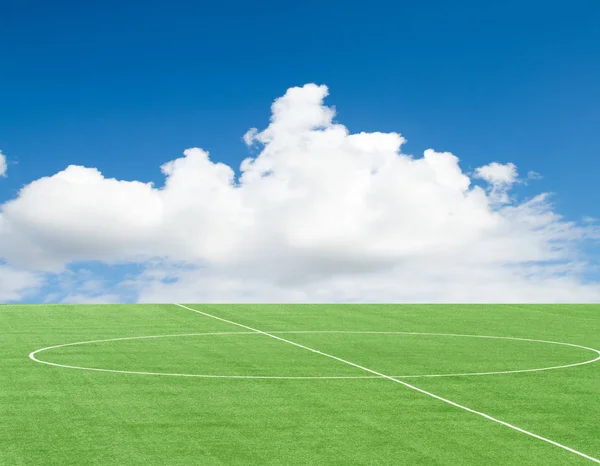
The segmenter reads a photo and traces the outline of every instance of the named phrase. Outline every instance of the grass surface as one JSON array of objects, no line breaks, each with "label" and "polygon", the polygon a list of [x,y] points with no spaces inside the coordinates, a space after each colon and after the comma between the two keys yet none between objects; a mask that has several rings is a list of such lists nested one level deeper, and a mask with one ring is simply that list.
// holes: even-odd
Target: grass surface
[{"label": "grass surface", "polygon": [[[222,464],[293,465],[404,464],[408,465],[513,464],[541,465],[594,464],[590,460],[352,366],[281,341],[172,305],[0,306],[0,465],[205,465]],[[287,305],[189,305],[195,309],[249,326],[392,376],[403,376],[521,370],[578,363],[598,356],[581,348],[525,341],[429,335],[358,333],[327,333],[322,331],[439,333],[499,336],[556,341],[600,349],[600,305],[561,306]],[[600,362],[568,368],[538,372],[452,377],[417,377],[400,379],[415,386],[595,457],[600,458]],[[28,353],[45,347],[92,340],[183,334],[187,336],[123,340],[59,347],[35,354],[40,360],[65,365],[112,370],[186,374],[195,376],[138,375],[64,368],[37,363],[28,358]],[[336,379],[205,378],[197,375],[284,377],[352,377]]]}]

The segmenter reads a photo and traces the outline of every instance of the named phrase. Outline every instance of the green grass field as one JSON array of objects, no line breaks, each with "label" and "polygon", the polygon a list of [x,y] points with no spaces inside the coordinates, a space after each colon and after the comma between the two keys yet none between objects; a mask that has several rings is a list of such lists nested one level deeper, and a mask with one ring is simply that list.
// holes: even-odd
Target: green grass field
[{"label": "green grass field", "polygon": [[[600,305],[193,305],[185,305],[213,317],[174,305],[102,305],[0,306],[0,465],[346,465],[353,464],[376,465],[539,465],[594,464],[600,456],[600,362],[588,362],[600,357]],[[481,338],[466,335],[508,337]]]}]

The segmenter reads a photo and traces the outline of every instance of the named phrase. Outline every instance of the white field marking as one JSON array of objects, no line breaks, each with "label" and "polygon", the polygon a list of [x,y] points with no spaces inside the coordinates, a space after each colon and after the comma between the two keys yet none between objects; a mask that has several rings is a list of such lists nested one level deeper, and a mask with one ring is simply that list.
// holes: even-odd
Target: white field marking
[{"label": "white field marking", "polygon": [[529,436],[553,445],[567,451],[596,463],[600,464],[600,459],[588,455],[582,452],[569,447],[506,422],[479,411],[474,410],[465,406],[422,389],[403,381],[341,358],[277,336],[245,325],[216,316],[176,303],[175,305],[202,315],[259,333],[266,336],[292,345],[323,356],[357,368],[406,387],[455,407],[492,421]]},{"label": "white field marking", "polygon": [[390,376],[396,378],[445,377],[473,376],[488,375],[493,375],[514,373],[533,372],[545,371],[572,367],[589,364],[600,361],[600,350],[575,344],[544,340],[520,338],[516,337],[490,336],[482,335],[460,334],[409,332],[377,331],[282,331],[270,332],[275,334],[296,333],[318,333],[363,334],[390,334],[413,335],[436,336],[459,337],[464,337],[509,340],[553,344],[574,347],[591,351],[599,355],[593,359],[571,364],[539,368],[515,370],[465,373],[441,374],[403,375],[397,376]]},{"label": "white field marking", "polygon": [[[380,379],[380,376],[272,376],[250,375],[223,375],[153,372],[145,371],[131,371],[68,365],[44,361],[36,358],[36,354],[45,351],[63,347],[97,343],[130,340],[196,336],[241,335],[257,335],[257,332],[241,332],[222,332],[175,334],[128,337],[87,341],[57,345],[36,350],[29,355],[30,359],[36,362],[65,368],[129,374],[211,378],[260,379]],[[600,360],[600,351],[583,346],[567,343],[511,337],[459,334],[385,331],[337,331],[333,330],[309,331],[273,331],[267,333],[278,334],[365,334],[416,335],[455,337],[465,337],[495,339],[512,340],[552,344],[574,347],[594,352],[599,356],[590,360],[564,365],[539,368],[504,371],[444,374],[391,375],[391,377],[397,378],[454,377],[473,376],[545,371],[578,366],[591,363]]]}]

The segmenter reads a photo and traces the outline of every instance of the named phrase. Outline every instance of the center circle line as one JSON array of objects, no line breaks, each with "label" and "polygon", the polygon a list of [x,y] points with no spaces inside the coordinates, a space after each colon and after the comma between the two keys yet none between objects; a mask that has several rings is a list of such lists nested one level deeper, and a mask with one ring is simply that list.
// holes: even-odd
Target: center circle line
[{"label": "center circle line", "polygon": [[[51,346],[35,350],[29,354],[29,359],[38,363],[64,368],[113,373],[143,375],[153,375],[183,377],[245,379],[301,379],[305,380],[328,379],[380,379],[380,376],[274,376],[248,375],[222,375],[132,371],[77,366],[55,363],[38,359],[35,354],[54,349],[65,347],[88,344],[118,341],[175,337],[198,336],[239,335],[261,335],[261,333],[240,331],[236,332],[217,332],[173,334],[126,337],[83,341]],[[440,374],[423,374],[390,376],[397,379],[410,378],[455,377],[493,375],[517,373],[524,373],[554,370],[591,364],[600,360],[600,350],[571,343],[515,337],[424,332],[377,331],[322,330],[313,331],[305,330],[297,331],[271,331],[270,334],[370,334],[440,336],[495,339],[522,341],[569,346],[594,352],[598,355],[593,359],[570,364],[538,368],[500,371]]]}]

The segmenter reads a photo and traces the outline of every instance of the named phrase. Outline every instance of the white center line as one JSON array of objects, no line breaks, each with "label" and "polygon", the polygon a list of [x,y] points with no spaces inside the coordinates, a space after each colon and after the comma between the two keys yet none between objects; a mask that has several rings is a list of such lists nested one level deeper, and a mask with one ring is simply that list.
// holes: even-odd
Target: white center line
[{"label": "white center line", "polygon": [[335,360],[389,380],[458,408],[480,416],[489,420],[505,426],[509,428],[537,439],[548,443],[591,461],[600,464],[600,459],[593,457],[574,449],[511,424],[493,417],[487,414],[472,409],[422,389],[403,381],[344,359],[338,357],[303,345],[251,327],[191,308],[182,304],[174,303],[177,306],[205,316],[243,328],[295,346],[306,350]]}]

